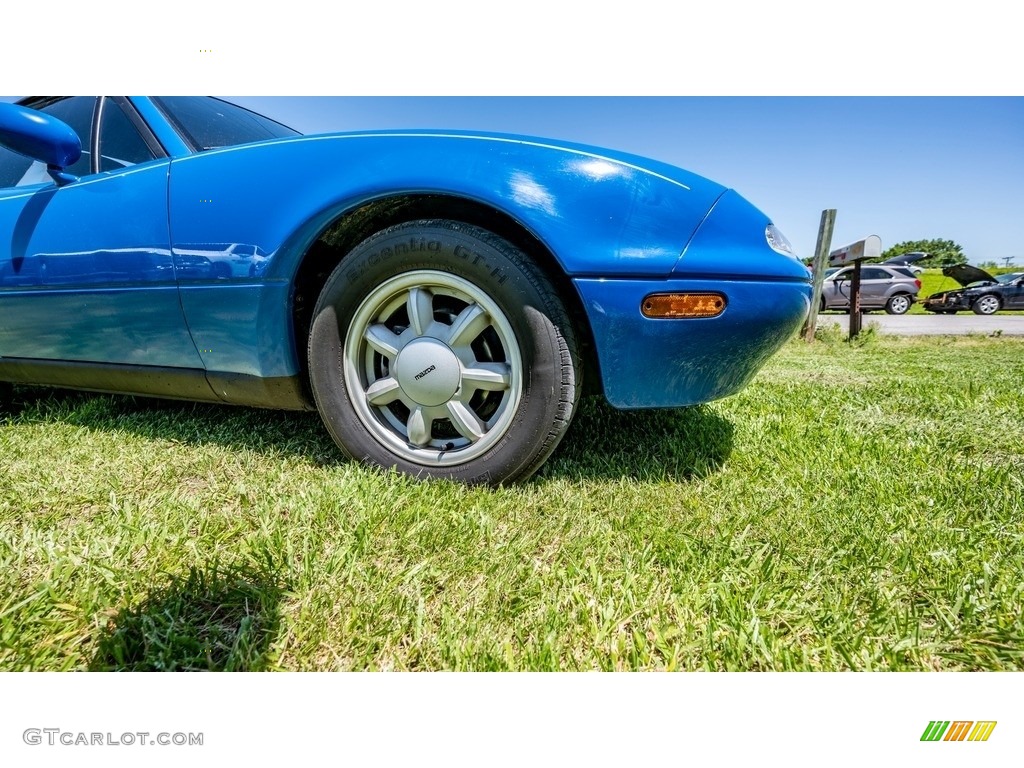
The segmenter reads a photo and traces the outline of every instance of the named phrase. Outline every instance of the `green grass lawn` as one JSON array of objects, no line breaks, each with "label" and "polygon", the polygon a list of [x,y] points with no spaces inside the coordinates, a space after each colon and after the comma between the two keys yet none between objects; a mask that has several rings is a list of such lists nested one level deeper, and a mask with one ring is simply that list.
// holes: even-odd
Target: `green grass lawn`
[{"label": "green grass lawn", "polygon": [[1024,341],[975,337],[896,339],[867,333],[855,347],[833,337],[811,345],[791,341],[743,393],[708,406],[682,411],[621,413],[595,401],[585,403],[568,437],[539,476],[525,485],[495,491],[415,481],[342,462],[316,416],[19,388],[12,413],[0,419],[0,669],[474,669],[1007,670],[1024,668],[1024,444],[1020,384],[1024,377]]}]

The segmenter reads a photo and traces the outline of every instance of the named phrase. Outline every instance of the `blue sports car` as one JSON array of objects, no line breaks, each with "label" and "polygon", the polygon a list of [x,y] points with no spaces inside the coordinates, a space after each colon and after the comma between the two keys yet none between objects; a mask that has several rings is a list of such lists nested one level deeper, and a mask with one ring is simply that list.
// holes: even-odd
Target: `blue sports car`
[{"label": "blue sports car", "polygon": [[769,219],[734,191],[674,166],[609,150],[515,135],[403,130],[306,136],[239,106],[209,97],[76,97],[32,97],[0,108],[0,383],[9,395],[11,382],[287,409],[316,409],[342,452],[357,460],[417,475],[493,485],[527,478],[547,459],[566,432],[585,386],[619,408],[678,407],[720,398],[740,390],[805,319],[811,291],[809,273]]}]

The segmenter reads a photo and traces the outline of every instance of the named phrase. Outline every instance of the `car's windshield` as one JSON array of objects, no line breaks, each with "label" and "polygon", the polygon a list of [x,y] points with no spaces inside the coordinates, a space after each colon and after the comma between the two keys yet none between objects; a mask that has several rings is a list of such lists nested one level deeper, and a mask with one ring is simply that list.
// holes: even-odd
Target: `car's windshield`
[{"label": "car's windshield", "polygon": [[1008,284],[1021,277],[1024,273],[1011,273],[1000,275],[995,277],[996,281],[1003,284]]},{"label": "car's windshield", "polygon": [[154,97],[154,101],[188,143],[195,149],[201,151],[277,138],[299,136],[300,133],[268,118],[220,99],[199,96],[175,97]]}]

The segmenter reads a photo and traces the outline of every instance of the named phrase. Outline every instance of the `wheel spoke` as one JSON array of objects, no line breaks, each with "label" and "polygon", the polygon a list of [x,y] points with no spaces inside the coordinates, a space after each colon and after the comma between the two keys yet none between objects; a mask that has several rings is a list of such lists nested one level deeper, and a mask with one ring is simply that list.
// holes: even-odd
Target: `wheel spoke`
[{"label": "wheel spoke", "polygon": [[411,411],[407,424],[408,439],[411,444],[420,447],[427,445],[430,441],[431,437],[431,431],[433,419],[427,416],[424,407],[418,406]]},{"label": "wheel spoke", "polygon": [[510,382],[510,367],[507,363],[501,362],[499,363],[476,363],[473,367],[464,370],[462,376],[463,387],[472,390],[479,390],[498,391],[508,389]]},{"label": "wheel spoke", "polygon": [[399,382],[393,377],[389,376],[378,380],[368,387],[366,391],[366,397],[368,402],[372,405],[385,405],[392,402],[398,398],[401,392]]},{"label": "wheel spoke", "polygon": [[486,426],[467,405],[457,399],[447,402],[447,409],[452,423],[458,432],[473,443],[483,437],[486,431]]},{"label": "wheel spoke", "polygon": [[472,304],[463,309],[450,326],[447,342],[452,347],[468,345],[489,325],[489,318],[485,310],[478,304]]},{"label": "wheel spoke", "polygon": [[368,327],[364,334],[364,340],[375,350],[382,355],[388,358],[394,358],[398,353],[400,345],[399,337],[388,328],[382,324],[376,324]]},{"label": "wheel spoke", "polygon": [[407,299],[407,310],[410,321],[410,325],[416,336],[423,336],[433,321],[433,295],[425,289],[418,287],[414,287],[409,292]]}]

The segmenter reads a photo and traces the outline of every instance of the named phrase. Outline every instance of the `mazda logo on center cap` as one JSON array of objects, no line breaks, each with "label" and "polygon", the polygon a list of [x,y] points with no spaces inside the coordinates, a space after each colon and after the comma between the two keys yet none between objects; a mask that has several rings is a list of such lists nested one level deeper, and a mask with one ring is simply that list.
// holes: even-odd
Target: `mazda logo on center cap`
[{"label": "mazda logo on center cap", "polygon": [[422,378],[432,371],[434,371],[436,367],[435,365],[431,365],[414,376],[414,380],[418,380]]}]

